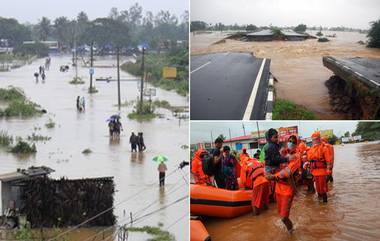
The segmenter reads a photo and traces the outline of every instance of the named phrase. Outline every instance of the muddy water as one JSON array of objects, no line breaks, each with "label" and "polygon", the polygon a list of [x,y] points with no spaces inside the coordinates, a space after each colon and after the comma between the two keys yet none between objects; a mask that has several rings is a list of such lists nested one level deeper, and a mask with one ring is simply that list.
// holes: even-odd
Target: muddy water
[{"label": "muddy water", "polygon": [[295,231],[291,236],[286,232],[278,216],[276,206],[271,204],[269,210],[257,216],[247,215],[230,220],[214,219],[205,220],[205,224],[214,241],[272,240],[270,241],[281,240],[285,241],[296,240],[314,241],[321,240],[380,240],[380,234],[380,210],[380,143],[362,143],[358,144],[349,144],[342,146],[335,146],[334,183],[329,185],[329,200],[327,205],[319,203],[314,195],[305,195],[305,191],[300,191],[299,195],[295,197],[289,218],[295,223]]},{"label": "muddy water", "polygon": [[[188,153],[181,146],[188,143],[188,123],[174,118],[168,110],[158,110],[166,117],[148,122],[141,123],[127,119],[127,114],[132,111],[132,107],[123,107],[120,111],[124,130],[119,141],[111,141],[108,135],[107,120],[110,115],[118,113],[117,102],[117,87],[116,82],[96,82],[95,85],[99,92],[92,95],[88,95],[89,77],[88,68],[79,68],[79,75],[86,81],[86,85],[72,85],[68,83],[75,76],[73,68],[67,73],[59,73],[59,66],[70,62],[70,57],[52,57],[52,66],[46,74],[47,78],[45,82],[36,83],[33,74],[44,60],[38,60],[29,65],[13,71],[0,73],[0,87],[11,85],[23,88],[28,98],[37,103],[47,110],[49,113],[40,117],[23,120],[15,119],[0,119],[0,130],[7,130],[9,134],[25,137],[34,133],[51,137],[51,141],[43,142],[37,142],[37,152],[34,156],[20,157],[0,150],[0,173],[12,172],[19,168],[25,168],[32,165],[45,165],[57,170],[52,176],[58,178],[64,176],[71,178],[79,178],[113,176],[116,183],[115,204],[132,196],[128,201],[118,206],[114,212],[118,217],[119,224],[128,219],[130,211],[136,217],[157,209],[174,201],[188,193],[188,188],[183,180],[181,171],[177,171],[167,178],[167,185],[164,191],[158,188],[158,180],[157,165],[151,160],[155,155],[164,154],[170,159],[167,164],[169,173],[175,169],[180,161],[187,159]],[[187,201],[183,201],[160,212],[135,225],[152,225],[157,226],[159,222],[163,223],[165,229],[186,213],[188,209]],[[143,132],[147,149],[145,153],[130,153],[129,136],[132,131],[137,132]],[[138,94],[137,87],[138,82],[130,81],[121,82],[121,94],[123,102],[135,100]],[[157,96],[153,99],[167,100],[173,105],[183,106],[188,104],[188,99],[171,92],[157,89]],[[183,218],[168,230],[174,234],[178,240],[186,240],[188,233],[187,229],[188,218]],[[116,68],[95,68],[95,77],[116,76]],[[76,99],[78,95],[86,97],[86,110],[83,114],[76,111]],[[84,240],[92,231],[86,229],[75,233],[69,240]],[[115,61],[110,59],[102,59],[99,65],[112,66]],[[56,128],[48,129],[44,126],[50,118],[56,123]],[[85,148],[89,148],[94,152],[86,156],[81,153]],[[154,203],[144,212],[135,213],[151,203]],[[121,79],[132,78],[129,74],[122,72]],[[132,195],[139,193],[136,197]]]},{"label": "muddy water", "polygon": [[[327,35],[336,34],[337,38],[330,38],[331,41],[326,43],[319,43],[314,39],[303,41],[283,41],[261,42],[244,42],[236,40],[228,40],[224,43],[200,46],[195,43],[191,43],[191,50],[192,54],[200,54],[216,52],[234,51],[241,52],[252,52],[258,57],[267,58],[271,58],[271,72],[279,81],[276,85],[276,93],[278,98],[288,99],[298,104],[305,106],[317,114],[317,119],[343,119],[348,118],[342,114],[334,113],[331,109],[328,99],[328,91],[324,83],[333,73],[322,65],[322,57],[328,55],[339,57],[365,57],[380,58],[380,49],[371,49],[357,43],[359,41],[367,41],[366,35],[352,32],[340,32],[322,31]],[[194,37],[193,42],[198,40]],[[202,34],[196,37],[201,38]],[[208,38],[206,34],[204,38]]]}]

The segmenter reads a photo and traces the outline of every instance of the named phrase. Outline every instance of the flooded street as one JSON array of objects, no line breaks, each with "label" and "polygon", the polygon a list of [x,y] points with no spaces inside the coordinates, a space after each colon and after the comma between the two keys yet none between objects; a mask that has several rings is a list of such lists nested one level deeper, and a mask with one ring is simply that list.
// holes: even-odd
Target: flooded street
[{"label": "flooded street", "polygon": [[329,38],[331,42],[323,43],[319,43],[316,39],[312,39],[304,41],[282,41],[260,42],[245,42],[237,40],[231,40],[227,39],[225,43],[211,44],[206,44],[212,40],[215,42],[222,39],[223,34],[219,33],[195,35],[191,37],[191,55],[220,52],[253,52],[257,58],[271,58],[271,71],[278,80],[276,84],[276,94],[278,98],[287,99],[304,106],[316,113],[318,119],[343,119],[348,118],[342,114],[333,112],[329,104],[329,95],[324,83],[334,74],[322,65],[322,56],[331,55],[337,57],[358,57],[380,58],[380,50],[366,47],[356,42],[361,41],[367,41],[366,35],[355,32],[343,32],[321,31],[326,35],[336,34],[336,38]]},{"label": "flooded street", "polygon": [[310,241],[329,240],[380,240],[380,222],[379,218],[380,212],[380,142],[371,142],[369,143],[348,144],[335,146],[334,183],[329,185],[329,200],[327,205],[318,202],[316,196],[306,195],[303,190],[295,197],[290,214],[290,218],[295,225],[295,231],[291,236],[287,233],[279,218],[275,204],[271,204],[269,209],[258,216],[247,215],[230,220],[214,219],[206,219],[204,223],[213,240],[220,241],[267,240],[274,241],[281,240],[285,241],[298,240]]},{"label": "flooded street", "polygon": [[[86,83],[82,85],[73,85],[69,83],[75,75],[70,56],[52,56],[51,61],[52,65],[46,73],[47,77],[45,83],[35,81],[33,74],[45,62],[42,58],[31,64],[12,71],[0,73],[0,87],[4,88],[10,85],[22,88],[29,99],[45,108],[48,113],[42,116],[28,119],[0,119],[0,130],[6,130],[9,134],[25,138],[33,133],[52,138],[45,142],[36,142],[37,154],[30,156],[22,157],[0,150],[0,173],[12,172],[19,168],[43,165],[53,168],[55,172],[50,176],[57,178],[64,176],[71,179],[113,176],[116,190],[114,204],[124,201],[113,210],[120,224],[129,222],[129,212],[136,218],[169,204],[178,199],[188,194],[188,186],[182,176],[188,177],[187,169],[175,171],[181,161],[188,159],[188,150],[180,147],[188,144],[188,122],[173,117],[170,111],[159,109],[159,113],[163,113],[165,117],[142,123],[128,119],[127,114],[133,110],[132,106],[122,107],[120,111],[123,130],[119,141],[109,139],[107,121],[108,117],[119,112],[117,105],[117,82],[96,82],[95,78],[112,76],[116,80],[116,67],[100,68],[95,68],[94,83],[99,92],[91,95],[87,92],[89,85],[89,69],[79,67],[79,75]],[[177,240],[186,240],[188,236],[188,220],[187,216],[188,208],[188,198],[133,225],[137,227],[147,225],[156,226],[161,222],[164,229],[174,234]],[[157,163],[152,161],[153,156],[163,154],[169,158],[166,185],[165,189],[159,189]],[[121,95],[122,103],[136,100],[139,93],[137,88],[139,81],[121,81]],[[157,96],[152,99],[166,100],[173,106],[188,106],[188,99],[173,92],[157,89]],[[140,153],[130,153],[129,137],[132,132],[143,132],[147,151]],[[83,229],[70,234],[69,241],[83,240],[99,229]],[[86,100],[86,111],[82,113],[76,111],[76,96],[84,96]],[[113,66],[117,62],[112,59],[106,58],[99,61],[95,60],[95,66]],[[59,72],[59,66],[69,64],[71,69],[66,73]],[[55,128],[48,129],[44,126],[51,119],[56,123]],[[137,235],[130,240],[146,240],[146,235]],[[134,77],[121,71],[121,80]],[[85,155],[81,152],[87,148],[92,149],[92,154]],[[103,240],[99,238],[90,240]]]}]

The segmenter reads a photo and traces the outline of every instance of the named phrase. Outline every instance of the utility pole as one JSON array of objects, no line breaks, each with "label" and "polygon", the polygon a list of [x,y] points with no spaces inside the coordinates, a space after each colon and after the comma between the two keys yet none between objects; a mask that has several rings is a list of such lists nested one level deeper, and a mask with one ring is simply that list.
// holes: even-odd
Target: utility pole
[{"label": "utility pole", "polygon": [[244,123],[242,123],[242,125],[244,136],[246,136],[246,133]]},{"label": "utility pole", "polygon": [[229,134],[230,142],[230,146],[232,149],[232,145],[231,141],[232,137],[231,136],[231,131],[229,127]]},{"label": "utility pole", "polygon": [[93,73],[94,75],[93,68],[93,48],[94,42],[91,42],[90,58],[90,92],[92,91],[93,87]]},{"label": "utility pole", "polygon": [[141,73],[142,73],[141,76],[140,94],[140,114],[142,114],[143,108],[143,98],[144,82],[145,68],[144,63],[144,59],[145,49],[143,46],[142,51],[142,56]]},{"label": "utility pole", "polygon": [[260,149],[259,141],[260,137],[260,132],[259,128],[258,121],[256,121],[257,127],[257,132],[258,140],[257,138],[258,142],[257,145],[258,143],[258,149]]},{"label": "utility pole", "polygon": [[117,78],[118,94],[118,107],[119,109],[121,108],[121,104],[120,87],[120,49],[118,45],[117,50]]}]

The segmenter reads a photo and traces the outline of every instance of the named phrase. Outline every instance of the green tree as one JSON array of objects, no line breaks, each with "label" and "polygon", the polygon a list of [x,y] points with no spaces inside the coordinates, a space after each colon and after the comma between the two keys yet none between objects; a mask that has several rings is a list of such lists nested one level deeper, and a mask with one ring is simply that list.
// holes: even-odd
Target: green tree
[{"label": "green tree", "polygon": [[307,27],[305,24],[300,24],[294,28],[295,33],[296,32],[303,33],[306,31]]},{"label": "green tree", "polygon": [[361,135],[363,139],[370,140],[379,140],[380,138],[380,122],[358,122],[355,132],[353,133],[354,137],[356,135]]},{"label": "green tree", "polygon": [[192,32],[197,31],[206,30],[207,25],[208,24],[202,21],[191,21],[190,27],[190,31]]},{"label": "green tree", "polygon": [[368,46],[369,47],[376,48],[380,48],[380,20],[372,22],[371,23],[371,28],[367,36],[369,37]]},{"label": "green tree", "polygon": [[344,133],[344,137],[350,137],[350,132],[348,131]]},{"label": "green tree", "polygon": [[30,40],[31,38],[31,32],[29,28],[19,23],[16,19],[9,18],[4,18],[0,17],[0,38],[2,39],[6,39],[8,40],[10,45],[16,47],[22,44],[23,41]]},{"label": "green tree", "polygon": [[247,25],[246,30],[247,31],[252,31],[252,32],[257,30],[258,29],[257,26],[251,24]]},{"label": "green tree", "polygon": [[43,41],[46,41],[50,35],[52,31],[51,22],[47,17],[42,17],[42,18],[37,25],[39,39]]},{"label": "green tree", "polygon": [[70,46],[70,45],[72,41],[72,35],[74,26],[74,23],[70,21],[65,17],[60,17],[54,20],[54,30],[56,38],[60,43],[65,45]]}]

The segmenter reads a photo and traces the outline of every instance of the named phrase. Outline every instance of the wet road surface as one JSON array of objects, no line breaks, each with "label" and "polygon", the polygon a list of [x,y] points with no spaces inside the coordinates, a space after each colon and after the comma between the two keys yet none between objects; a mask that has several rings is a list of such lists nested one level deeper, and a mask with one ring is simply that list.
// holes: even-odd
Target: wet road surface
[{"label": "wet road surface", "polygon": [[[65,57],[52,57],[50,70],[46,72],[47,79],[44,83],[35,81],[33,74],[44,61],[40,59],[27,66],[8,72],[0,72],[0,87],[5,87],[11,85],[22,88],[29,99],[45,108],[49,112],[41,117],[25,119],[12,118],[8,119],[0,119],[0,130],[6,130],[10,135],[26,137],[34,133],[51,137],[50,141],[36,143],[38,152],[33,156],[21,157],[0,150],[0,173],[12,172],[19,168],[26,168],[32,165],[46,165],[56,170],[51,177],[85,178],[109,176],[114,176],[115,186],[116,191],[114,205],[125,199],[129,200],[117,207],[114,212],[120,224],[129,217],[130,212],[137,217],[163,206],[183,196],[188,194],[188,188],[181,175],[187,175],[187,171],[176,171],[167,178],[166,188],[160,190],[158,186],[158,178],[157,165],[151,158],[161,153],[168,156],[169,160],[167,164],[169,173],[175,170],[179,162],[188,158],[188,150],[180,147],[188,143],[188,121],[180,121],[172,116],[171,112],[164,110],[158,110],[166,116],[147,122],[139,122],[128,119],[127,114],[132,111],[132,106],[121,108],[120,112],[124,129],[119,140],[111,140],[108,135],[107,119],[110,115],[118,113],[117,102],[117,82],[110,82],[94,83],[99,92],[91,95],[87,93],[89,82],[88,68],[79,68],[79,75],[87,82],[83,85],[74,85],[68,84],[75,75],[72,67],[68,73],[59,73],[59,65],[70,64],[70,56]],[[167,228],[188,211],[187,201],[183,201],[146,219],[137,226],[150,225],[157,226],[159,222],[163,223],[163,229]],[[136,132],[143,132],[147,151],[142,153],[130,153],[129,136],[132,131]],[[187,98],[182,97],[173,92],[157,89],[157,97],[153,99],[167,100],[172,105],[186,106],[188,102]],[[122,102],[136,100],[138,94],[137,89],[138,82],[121,82],[121,90]],[[97,59],[101,64],[110,66],[110,68],[95,68],[94,78],[108,76],[116,77],[115,60],[107,58],[103,59]],[[168,230],[176,236],[177,240],[185,240],[188,236],[188,218],[183,218]],[[76,111],[76,99],[78,95],[86,97],[86,110],[84,113]],[[92,230],[85,229],[74,233],[70,240],[84,240]],[[48,129],[44,126],[50,118],[56,123],[56,128]],[[85,156],[82,151],[88,147],[94,152]],[[127,73],[121,72],[121,78],[133,78]],[[147,210],[135,213],[150,204],[152,204]]]},{"label": "wet road surface", "polygon": [[[330,106],[328,90],[325,85],[325,81],[333,75],[331,71],[323,66],[322,61],[322,56],[334,56],[344,58],[361,57],[376,58],[380,58],[380,49],[368,48],[358,43],[358,41],[367,41],[366,35],[354,32],[340,32],[322,31],[326,35],[336,34],[337,38],[329,38],[330,42],[324,43],[320,43],[315,39],[303,41],[282,41],[260,42],[245,42],[237,40],[228,39],[223,43],[207,45],[204,39],[208,39],[210,34],[196,35],[192,42],[191,55],[208,54],[222,52],[243,52],[252,53],[259,58],[266,58],[271,59],[271,72],[278,81],[275,85],[276,95],[278,98],[291,100],[297,104],[305,106],[316,114],[318,119],[345,119],[350,117],[343,114],[334,112]],[[214,34],[221,38],[220,34]],[[310,33],[315,35],[315,31]]]},{"label": "wet road surface", "polygon": [[221,53],[193,56],[191,58],[191,120],[231,120],[254,119],[265,119],[265,110],[268,91],[269,71],[270,59],[260,59],[254,58],[250,53],[234,53],[227,52]]},{"label": "wet road surface", "polygon": [[334,183],[329,185],[328,201],[327,205],[318,202],[317,197],[313,195],[306,195],[304,191],[299,191],[299,195],[294,198],[293,205],[289,215],[295,226],[295,230],[292,235],[288,234],[279,218],[276,205],[271,204],[269,209],[258,216],[247,215],[228,220],[212,218],[203,221],[213,241],[237,241],[250,240],[275,241],[279,240],[284,241],[301,240],[308,241],[331,240],[343,240],[347,241],[362,240],[380,240],[380,234],[380,201],[380,142],[372,142],[335,146]]}]

